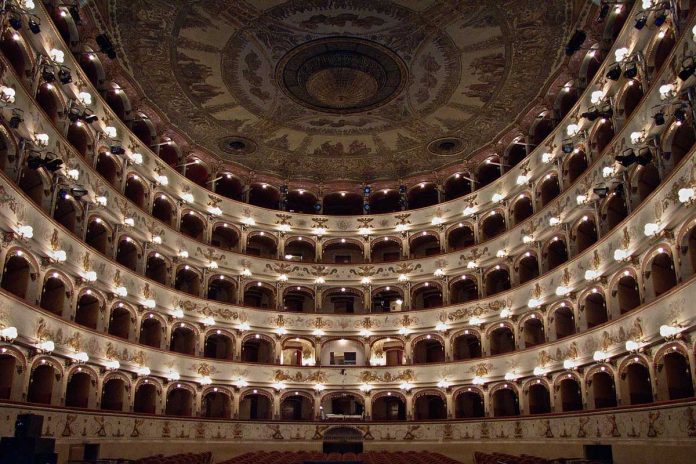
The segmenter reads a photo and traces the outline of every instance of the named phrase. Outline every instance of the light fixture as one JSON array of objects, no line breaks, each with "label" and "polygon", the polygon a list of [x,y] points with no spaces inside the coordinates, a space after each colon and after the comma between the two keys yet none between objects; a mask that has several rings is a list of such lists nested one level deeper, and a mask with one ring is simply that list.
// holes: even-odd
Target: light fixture
[{"label": "light fixture", "polygon": [[527,175],[519,175],[516,180],[517,185],[524,185],[528,182],[530,177]]},{"label": "light fixture", "polygon": [[652,237],[658,234],[660,229],[660,228],[659,224],[655,223],[646,223],[644,226],[644,235],[647,237]]},{"label": "light fixture", "polygon": [[670,325],[662,325],[659,329],[660,336],[664,338],[670,339],[673,338],[681,332],[682,330],[681,328]]},{"label": "light fixture", "polygon": [[165,175],[155,175],[155,179],[159,184],[163,186],[167,186],[169,183],[168,177]]},{"label": "light fixture", "polygon": [[0,339],[1,339],[6,342],[13,342],[18,336],[18,331],[16,327],[12,326],[8,327],[7,327],[0,329]]},{"label": "light fixture", "polygon": [[178,372],[174,371],[169,371],[166,375],[165,377],[170,381],[179,381],[180,379],[180,375]]},{"label": "light fixture", "polygon": [[546,152],[542,154],[542,162],[546,164],[550,163],[554,159],[554,155],[553,154],[549,152]]},{"label": "light fixture", "polygon": [[575,368],[576,366],[576,364],[574,360],[570,359],[567,359],[563,361],[563,368],[567,370],[571,370]]},{"label": "light fixture", "polygon": [[149,309],[154,309],[156,306],[156,302],[154,299],[150,298],[151,299],[145,299],[143,302],[143,306]]},{"label": "light fixture", "polygon": [[597,362],[602,362],[606,361],[609,357],[609,355],[606,351],[602,350],[598,350],[593,353],[593,360]]},{"label": "light fixture", "polygon": [[89,357],[87,353],[85,352],[78,352],[71,355],[71,358],[75,361],[79,363],[85,363],[89,361]]},{"label": "light fixture", "polygon": [[605,93],[603,90],[596,90],[591,93],[591,97],[590,100],[593,105],[595,105],[599,103],[604,99]]},{"label": "light fixture", "polygon": [[128,293],[127,288],[124,286],[117,286],[114,292],[117,296],[122,297],[127,297]]},{"label": "light fixture", "polygon": [[495,203],[497,203],[501,202],[504,198],[504,196],[500,193],[496,193],[494,194],[493,195],[491,201]]},{"label": "light fixture", "polygon": [[639,343],[633,340],[627,340],[625,343],[625,349],[630,352],[635,352],[639,350],[641,346]]},{"label": "light fixture", "polygon": [[628,250],[620,249],[616,249],[613,256],[615,261],[619,261],[619,262],[628,260],[631,256],[630,252]]},{"label": "light fixture", "polygon": [[50,50],[49,55],[50,57],[54,62],[62,64],[64,61],[65,55],[63,51],[55,48],[54,48]]},{"label": "light fixture", "polygon": [[214,318],[212,316],[208,316],[204,318],[203,318],[202,322],[206,327],[214,326],[216,322]]},{"label": "light fixture", "polygon": [[566,128],[566,132],[569,138],[570,137],[574,137],[578,134],[580,130],[580,126],[577,124],[569,124]]},{"label": "light fixture", "polygon": [[25,239],[30,239],[32,238],[34,234],[33,227],[29,225],[19,225],[17,228],[17,234],[20,238]]},{"label": "light fixture", "polygon": [[543,376],[546,374],[546,370],[542,367],[540,366],[538,366],[533,369],[533,375],[536,376]]},{"label": "light fixture", "polygon": [[439,332],[446,332],[448,329],[449,328],[447,324],[443,322],[438,322],[435,327],[435,330]]},{"label": "light fixture", "polygon": [[16,93],[15,89],[2,85],[4,86],[0,86],[0,101],[9,104],[13,104],[15,101],[15,97]]},{"label": "light fixture", "polygon": [[181,199],[186,203],[192,203],[194,202],[194,198],[193,194],[189,192],[184,192],[186,193],[181,194]]},{"label": "light fixture", "polygon": [[64,250],[60,249],[59,250],[55,250],[50,253],[51,258],[57,262],[61,263],[67,261],[67,254]]},{"label": "light fixture", "polygon": [[472,380],[472,384],[480,386],[485,384],[485,379],[481,376],[477,376],[479,375],[475,376],[474,376]]},{"label": "light fixture", "polygon": [[601,276],[601,272],[597,270],[593,269],[589,269],[585,271],[584,276],[585,280],[590,281],[594,281],[600,278]]},{"label": "light fixture", "polygon": [[45,353],[52,353],[55,349],[55,344],[53,341],[49,340],[44,340],[37,344],[37,348],[40,352]]},{"label": "light fixture", "polygon": [[679,202],[683,204],[689,204],[696,200],[696,189],[692,187],[685,187],[687,188],[682,188],[678,190]]}]

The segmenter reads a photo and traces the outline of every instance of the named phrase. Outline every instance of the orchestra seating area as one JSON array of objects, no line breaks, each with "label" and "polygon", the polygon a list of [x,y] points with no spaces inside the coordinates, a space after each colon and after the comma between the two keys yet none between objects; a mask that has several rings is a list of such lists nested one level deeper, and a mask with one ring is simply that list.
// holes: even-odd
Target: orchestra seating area
[{"label": "orchestra seating area", "polygon": [[282,452],[278,451],[266,452],[261,451],[244,454],[219,464],[303,464],[308,461],[331,462],[341,461],[360,462],[367,464],[458,464],[460,462],[437,453],[409,451],[403,452],[375,452],[353,453],[332,453],[326,454],[318,452]]},{"label": "orchestra seating area", "polygon": [[187,453],[168,456],[160,455],[140,459],[134,462],[137,464],[212,464],[212,453],[208,452],[202,453]]}]

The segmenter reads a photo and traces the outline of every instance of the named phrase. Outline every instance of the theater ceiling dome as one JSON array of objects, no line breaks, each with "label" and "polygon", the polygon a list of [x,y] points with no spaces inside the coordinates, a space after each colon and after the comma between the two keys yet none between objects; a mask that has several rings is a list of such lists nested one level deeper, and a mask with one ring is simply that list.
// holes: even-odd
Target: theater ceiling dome
[{"label": "theater ceiling dome", "polygon": [[[307,178],[322,181],[396,179],[460,162],[510,128],[523,111],[540,96],[561,67],[564,43],[572,32],[580,2],[545,1],[542,9],[536,0],[493,1],[377,0],[313,1],[150,0],[137,2],[110,0],[108,6],[122,65],[154,106],[192,141],[222,158],[253,170],[290,178]],[[230,140],[248,140],[249,149],[229,146]],[[452,146],[441,147],[437,140],[452,140]]]}]

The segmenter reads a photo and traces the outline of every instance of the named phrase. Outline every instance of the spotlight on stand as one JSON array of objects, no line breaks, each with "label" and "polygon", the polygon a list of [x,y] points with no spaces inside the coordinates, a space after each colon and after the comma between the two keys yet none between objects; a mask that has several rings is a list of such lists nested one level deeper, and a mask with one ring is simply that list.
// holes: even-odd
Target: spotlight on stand
[{"label": "spotlight on stand", "polygon": [[28,25],[31,32],[35,34],[39,34],[41,31],[40,26],[40,22],[33,18],[28,19]]},{"label": "spotlight on stand", "polygon": [[23,121],[21,110],[13,110],[13,113],[9,121],[9,127],[16,130]]},{"label": "spotlight on stand", "polygon": [[44,160],[44,165],[47,170],[51,172],[55,172],[59,170],[63,167],[63,162],[61,159],[57,158],[54,158],[50,159]]},{"label": "spotlight on stand", "polygon": [[70,191],[71,195],[77,199],[79,199],[89,194],[89,192],[84,186],[78,185],[76,186],[71,188]]},{"label": "spotlight on stand", "polygon": [[680,80],[685,81],[689,79],[696,71],[696,63],[693,57],[689,57],[682,61],[682,69],[679,71],[678,76]]},{"label": "spotlight on stand", "polygon": [[68,84],[72,82],[72,77],[70,72],[68,68],[61,67],[58,72],[58,78],[62,85]]},{"label": "spotlight on stand", "polygon": [[616,81],[620,78],[621,74],[621,69],[618,63],[611,66],[606,74],[606,77],[611,80]]},{"label": "spotlight on stand", "polygon": [[22,27],[22,21],[21,17],[17,15],[14,15],[10,17],[9,22],[10,26],[14,29],[19,31]]},{"label": "spotlight on stand", "polygon": [[637,161],[637,157],[632,149],[629,148],[623,151],[621,155],[615,156],[615,160],[624,167],[628,167]]},{"label": "spotlight on stand", "polygon": [[319,203],[315,203],[314,208],[315,212],[319,213],[321,211],[322,207],[323,206]]},{"label": "spotlight on stand", "polygon": [[562,144],[562,149],[563,153],[568,154],[572,153],[574,151],[575,145],[572,141],[564,141]]},{"label": "spotlight on stand", "polygon": [[364,195],[369,195],[371,192],[371,186],[367,185],[363,187],[363,191]]},{"label": "spotlight on stand", "polygon": [[643,29],[647,22],[648,17],[644,14],[642,14],[636,19],[634,27],[639,30]]},{"label": "spotlight on stand", "polygon": [[665,116],[663,111],[660,111],[654,115],[653,118],[657,126],[663,125],[665,122]]},{"label": "spotlight on stand", "polygon": [[116,59],[116,53],[112,43],[108,36],[105,34],[101,34],[96,37],[96,41],[100,48],[100,51],[105,54],[111,59]]},{"label": "spotlight on stand", "polygon": [[635,78],[637,76],[638,72],[638,68],[635,62],[633,61],[627,64],[625,69],[623,73],[624,77],[631,79]]},{"label": "spotlight on stand", "polygon": [[652,153],[648,147],[644,147],[640,149],[636,158],[636,162],[641,166],[645,166],[651,163],[653,157]]},{"label": "spotlight on stand", "polygon": [[685,111],[683,108],[679,108],[674,111],[674,117],[678,124],[681,124],[685,122],[687,116]]},{"label": "spotlight on stand", "polygon": [[658,27],[662,26],[665,22],[667,18],[667,10],[665,9],[656,14],[654,21],[654,25]]},{"label": "spotlight on stand", "polygon": [[598,188],[593,188],[593,193],[599,197],[601,200],[601,198],[605,198],[607,195],[609,190],[608,187],[596,187]]},{"label": "spotlight on stand", "polygon": [[112,145],[111,147],[110,145],[110,150],[111,154],[118,155],[123,155],[125,154],[125,150],[122,146],[118,145]]},{"label": "spotlight on stand", "polygon": [[54,82],[56,77],[55,74],[54,70],[47,66],[44,66],[42,70],[42,77],[45,82],[50,83]]},{"label": "spotlight on stand", "polygon": [[586,33],[581,30],[576,30],[569,40],[566,46],[565,52],[567,56],[571,56],[580,49],[582,45],[586,39]]}]

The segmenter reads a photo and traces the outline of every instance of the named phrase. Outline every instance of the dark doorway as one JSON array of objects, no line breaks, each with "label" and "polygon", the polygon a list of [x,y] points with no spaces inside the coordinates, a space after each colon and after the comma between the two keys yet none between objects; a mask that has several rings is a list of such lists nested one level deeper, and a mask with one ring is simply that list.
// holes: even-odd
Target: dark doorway
[{"label": "dark doorway", "polygon": [[362,432],[353,428],[345,427],[338,427],[327,431],[324,435],[323,450],[324,454],[335,453],[339,453],[343,454],[348,453],[363,453],[363,441]]}]

